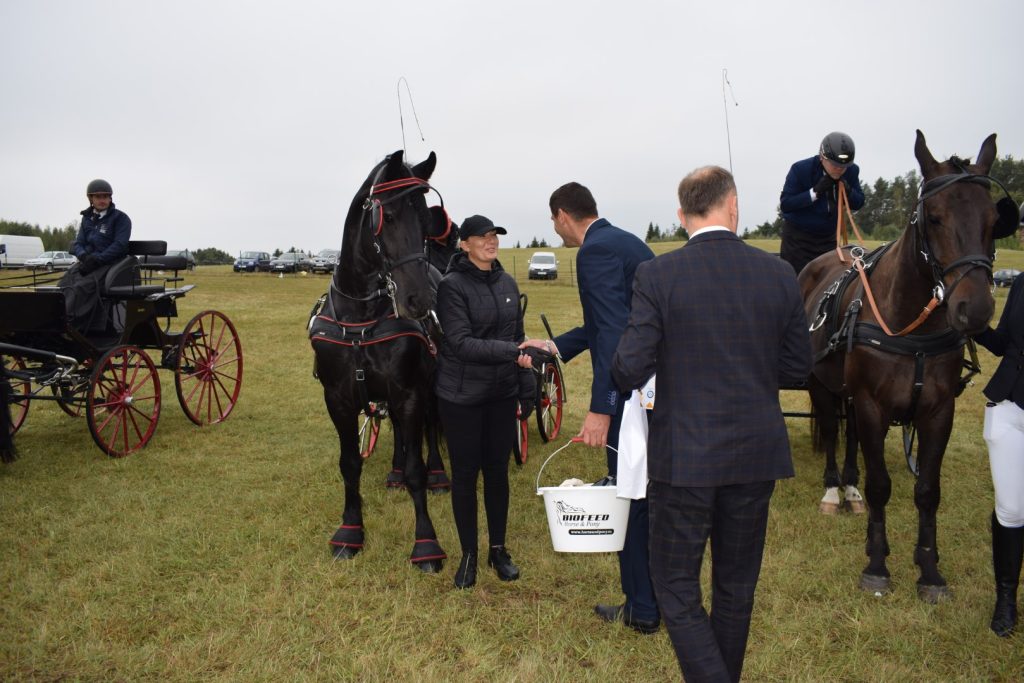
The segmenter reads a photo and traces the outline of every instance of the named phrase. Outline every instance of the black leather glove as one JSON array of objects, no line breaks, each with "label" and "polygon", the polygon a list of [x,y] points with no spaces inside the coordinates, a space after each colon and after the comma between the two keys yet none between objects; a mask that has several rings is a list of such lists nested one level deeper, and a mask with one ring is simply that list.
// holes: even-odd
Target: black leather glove
[{"label": "black leather glove", "polygon": [[534,368],[538,368],[544,363],[551,362],[553,358],[552,354],[551,354],[546,351],[533,347],[526,347],[521,351],[530,357]]},{"label": "black leather glove", "polygon": [[814,194],[819,198],[825,196],[835,188],[836,182],[832,177],[826,174],[814,185],[813,190]]},{"label": "black leather glove", "polygon": [[84,275],[88,274],[96,270],[100,265],[97,258],[91,254],[88,254],[79,261],[79,272]]}]

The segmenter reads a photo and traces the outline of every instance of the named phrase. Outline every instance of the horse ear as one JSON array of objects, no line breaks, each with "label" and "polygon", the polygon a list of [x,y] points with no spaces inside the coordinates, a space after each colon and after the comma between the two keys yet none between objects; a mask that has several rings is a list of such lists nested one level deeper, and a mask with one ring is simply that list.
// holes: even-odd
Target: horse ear
[{"label": "horse ear", "polygon": [[429,180],[436,166],[436,155],[432,150],[427,159],[414,166],[412,170],[414,176],[423,180]]},{"label": "horse ear", "polygon": [[388,164],[385,173],[385,178],[397,178],[402,176],[400,172],[404,165],[404,150],[398,150],[387,157]]},{"label": "horse ear", "polygon": [[977,158],[976,165],[981,168],[982,174],[987,175],[996,156],[996,134],[994,133],[985,139],[982,145]]},{"label": "horse ear", "polygon": [[937,163],[927,146],[923,133],[919,129],[916,131],[915,156],[919,163],[923,176],[930,177],[934,169],[937,165]]}]

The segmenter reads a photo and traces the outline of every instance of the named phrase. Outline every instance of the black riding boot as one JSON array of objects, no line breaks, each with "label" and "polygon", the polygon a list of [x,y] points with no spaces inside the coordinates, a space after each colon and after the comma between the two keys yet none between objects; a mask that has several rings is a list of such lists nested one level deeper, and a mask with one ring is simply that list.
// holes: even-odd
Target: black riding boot
[{"label": "black riding boot", "polygon": [[1017,621],[1017,592],[1024,553],[1024,528],[1010,528],[1002,526],[993,512],[991,520],[993,561],[996,589],[996,602],[990,627],[999,637],[1008,637],[1013,631]]},{"label": "black riding boot", "polygon": [[477,566],[477,553],[474,551],[464,553],[454,578],[454,584],[456,588],[463,589],[471,587],[476,584]]},{"label": "black riding boot", "polygon": [[512,561],[510,555],[504,545],[499,546],[492,546],[489,551],[488,558],[488,566],[494,568],[499,579],[503,581],[513,581],[518,579],[520,574],[518,567]]}]

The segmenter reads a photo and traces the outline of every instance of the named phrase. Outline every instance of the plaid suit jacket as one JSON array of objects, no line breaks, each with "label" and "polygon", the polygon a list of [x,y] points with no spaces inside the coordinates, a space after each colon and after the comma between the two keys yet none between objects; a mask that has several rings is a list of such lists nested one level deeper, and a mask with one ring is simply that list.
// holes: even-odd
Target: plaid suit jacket
[{"label": "plaid suit jacket", "polygon": [[637,267],[630,318],[613,361],[613,376],[621,390],[636,389],[657,371],[657,396],[649,433],[648,470],[650,479],[676,486],[717,486],[765,481],[794,476],[786,427],[779,402],[779,386],[805,380],[812,369],[812,354],[804,309],[793,270],[785,261],[749,246],[730,231],[699,232],[685,246]]}]

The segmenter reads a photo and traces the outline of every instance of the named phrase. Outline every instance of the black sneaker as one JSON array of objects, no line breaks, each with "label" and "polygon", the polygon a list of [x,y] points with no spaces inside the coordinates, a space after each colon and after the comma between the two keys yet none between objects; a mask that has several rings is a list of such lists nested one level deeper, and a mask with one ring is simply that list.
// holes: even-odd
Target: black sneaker
[{"label": "black sneaker", "polygon": [[477,552],[464,553],[454,578],[454,584],[456,588],[465,589],[474,586],[476,582],[477,566]]}]

